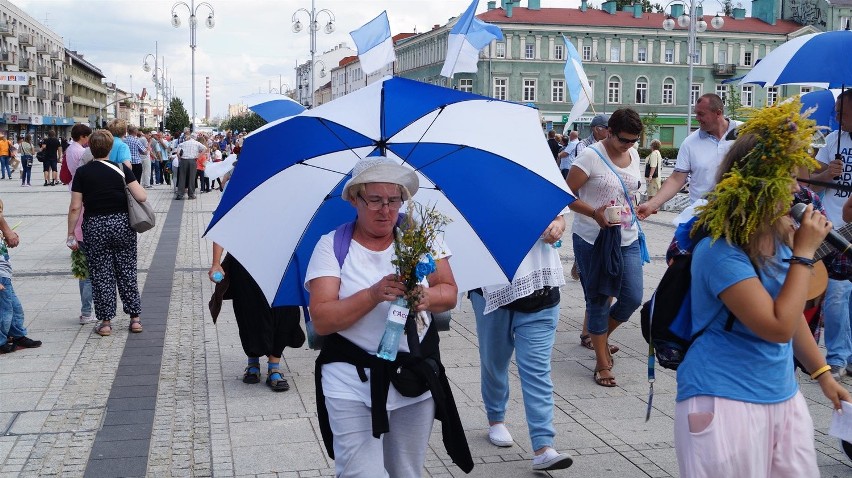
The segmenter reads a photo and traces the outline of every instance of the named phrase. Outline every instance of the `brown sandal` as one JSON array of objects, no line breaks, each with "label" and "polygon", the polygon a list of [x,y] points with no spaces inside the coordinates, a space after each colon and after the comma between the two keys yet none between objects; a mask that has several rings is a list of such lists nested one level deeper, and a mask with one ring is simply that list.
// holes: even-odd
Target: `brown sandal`
[{"label": "brown sandal", "polygon": [[129,330],[132,333],[141,333],[143,330],[141,323],[141,318],[140,320],[138,317],[130,319]]},{"label": "brown sandal", "polygon": [[94,327],[94,332],[99,335],[105,337],[111,335],[111,325],[110,321],[103,321]]},{"label": "brown sandal", "polygon": [[596,369],[593,376],[595,383],[600,386],[607,387],[616,387],[617,385],[615,377],[602,377],[600,372],[605,371],[611,371],[613,366],[611,366],[599,369]]},{"label": "brown sandal", "polygon": [[[591,340],[590,334],[584,334],[586,335],[580,334],[580,345],[590,350],[595,350]],[[614,354],[621,349],[616,345],[608,344],[610,354]]]}]

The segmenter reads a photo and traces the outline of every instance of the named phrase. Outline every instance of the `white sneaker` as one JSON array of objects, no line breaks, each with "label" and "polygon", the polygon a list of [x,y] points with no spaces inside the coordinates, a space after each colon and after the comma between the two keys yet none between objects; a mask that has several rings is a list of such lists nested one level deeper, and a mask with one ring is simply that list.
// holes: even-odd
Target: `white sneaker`
[{"label": "white sneaker", "polygon": [[514,442],[512,437],[506,426],[501,422],[490,427],[488,436],[491,443],[496,446],[501,447],[510,447],[514,445]]},{"label": "white sneaker", "polygon": [[82,325],[89,324],[97,321],[96,317],[94,315],[88,316],[80,315],[79,319],[79,323]]},{"label": "white sneaker", "polygon": [[834,379],[838,381],[842,378],[842,377],[847,375],[847,371],[846,367],[833,365],[832,364],[830,372]]},{"label": "white sneaker", "polygon": [[573,464],[573,460],[569,455],[559,453],[552,448],[547,448],[544,453],[533,457],[532,464],[533,470],[544,471],[556,470],[568,468]]}]

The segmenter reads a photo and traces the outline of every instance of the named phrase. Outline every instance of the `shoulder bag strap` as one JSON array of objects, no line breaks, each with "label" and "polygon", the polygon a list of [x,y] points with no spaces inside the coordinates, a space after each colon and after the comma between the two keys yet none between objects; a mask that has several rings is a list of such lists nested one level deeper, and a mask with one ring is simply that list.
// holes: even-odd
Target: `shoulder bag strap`
[{"label": "shoulder bag strap", "polygon": [[628,190],[620,175],[616,172],[614,168],[610,163],[601,153],[598,149],[593,146],[588,147],[593,150],[601,159],[604,164],[607,165],[622,185],[623,191],[625,198],[633,216],[631,224],[636,224],[640,232],[642,232],[642,229],[634,210],[633,206],[633,202],[631,198]]},{"label": "shoulder bag strap", "polygon": [[121,178],[125,178],[125,175],[123,171],[119,168],[112,164],[111,162],[107,161],[97,161],[111,168],[117,172],[123,177]]}]

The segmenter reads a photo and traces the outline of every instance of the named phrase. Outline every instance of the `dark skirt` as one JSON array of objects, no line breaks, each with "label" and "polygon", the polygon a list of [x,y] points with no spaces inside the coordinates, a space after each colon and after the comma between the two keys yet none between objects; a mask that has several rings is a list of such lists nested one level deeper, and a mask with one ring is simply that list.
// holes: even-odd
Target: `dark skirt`
[{"label": "dark skirt", "polygon": [[229,262],[227,269],[230,276],[227,298],[232,299],[234,312],[244,353],[249,357],[271,356],[281,357],[284,347],[299,348],[305,343],[305,335],[300,325],[300,312],[298,306],[287,306],[270,308],[262,291],[255,281],[237,260],[229,255],[224,259]]}]

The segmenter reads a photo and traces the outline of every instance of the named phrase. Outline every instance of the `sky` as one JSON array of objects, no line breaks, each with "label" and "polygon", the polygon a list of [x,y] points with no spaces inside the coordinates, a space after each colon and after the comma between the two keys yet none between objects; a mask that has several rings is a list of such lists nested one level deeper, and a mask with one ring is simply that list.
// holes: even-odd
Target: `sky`
[{"label": "sky", "polygon": [[[167,0],[10,0],[35,19],[63,37],[65,47],[77,51],[106,75],[106,81],[114,82],[123,90],[131,89],[138,94],[144,86],[153,95],[152,75],[142,70],[143,58],[157,50],[159,57],[164,58],[165,68],[176,97],[182,98],[187,111],[191,114],[191,52],[188,8],[179,5],[176,9],[182,25],[175,29],[171,24],[172,6],[182,2]],[[208,0],[215,10],[215,26],[212,30],[203,25],[210,10],[195,1],[199,19],[195,60],[195,115],[203,118],[205,109],[205,77],[209,75],[211,86],[211,115],[225,118],[229,104],[239,103],[241,96],[279,86],[279,75],[289,87],[295,86],[295,66],[309,59],[310,37],[306,28],[297,34],[292,31],[292,15],[300,8],[311,9],[310,0]],[[392,34],[417,31],[423,32],[460,14],[469,6],[471,0],[316,0],[316,10],[327,9],[334,13],[336,29],[333,34],[317,33],[317,52],[321,53],[344,41],[355,51],[349,32],[358,28],[387,9]],[[542,7],[577,7],[580,0],[542,0]],[[487,0],[480,0],[477,13],[485,12]],[[297,16],[305,25],[309,17],[304,11]],[[317,15],[322,26],[327,22],[326,13]]]}]

